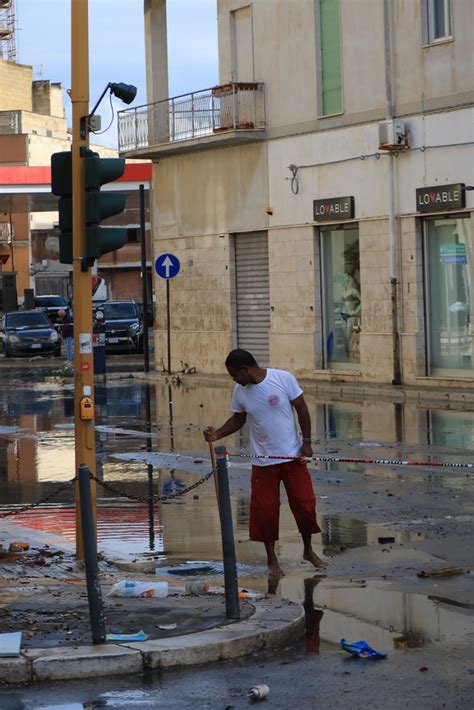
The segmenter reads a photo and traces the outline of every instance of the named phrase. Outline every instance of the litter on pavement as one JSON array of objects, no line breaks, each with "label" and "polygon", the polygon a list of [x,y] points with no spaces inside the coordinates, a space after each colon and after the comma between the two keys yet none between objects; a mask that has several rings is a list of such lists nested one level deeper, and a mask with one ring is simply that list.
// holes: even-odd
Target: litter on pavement
[{"label": "litter on pavement", "polygon": [[346,651],[352,655],[360,658],[375,659],[383,659],[387,657],[387,654],[385,653],[378,652],[372,648],[364,640],[352,643],[348,642],[343,638],[340,642],[340,646]]},{"label": "litter on pavement", "polygon": [[12,633],[4,633],[0,634],[0,657],[4,657],[19,656],[20,651],[22,632],[14,632]]},{"label": "litter on pavement", "polygon": [[148,635],[142,630],[134,634],[118,634],[110,633],[106,635],[106,641],[145,641],[148,639]]},{"label": "litter on pavement", "polygon": [[121,580],[113,585],[107,594],[107,596],[114,597],[156,597],[163,598],[168,595],[168,582],[145,582],[130,580]]}]

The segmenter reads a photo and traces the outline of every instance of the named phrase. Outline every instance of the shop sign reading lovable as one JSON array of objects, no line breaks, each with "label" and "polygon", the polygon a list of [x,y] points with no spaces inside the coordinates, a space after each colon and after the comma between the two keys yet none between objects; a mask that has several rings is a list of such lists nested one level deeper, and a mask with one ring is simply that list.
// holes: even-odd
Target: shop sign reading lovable
[{"label": "shop sign reading lovable", "polygon": [[454,184],[421,188],[416,189],[416,203],[418,212],[428,212],[443,211],[453,209],[465,208],[465,185],[461,183]]},{"label": "shop sign reading lovable", "polygon": [[346,196],[344,197],[319,199],[313,201],[313,207],[314,221],[331,221],[347,219],[354,219],[354,196]]}]

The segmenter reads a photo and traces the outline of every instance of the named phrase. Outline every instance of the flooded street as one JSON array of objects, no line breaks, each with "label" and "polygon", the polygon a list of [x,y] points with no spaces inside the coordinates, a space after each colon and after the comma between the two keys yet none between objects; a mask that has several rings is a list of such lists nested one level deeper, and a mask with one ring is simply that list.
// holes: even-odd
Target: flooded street
[{"label": "flooded street", "polygon": [[[429,406],[414,399],[402,403],[377,399],[344,399],[340,389],[323,399],[308,386],[305,396],[312,416],[315,454],[327,457],[359,459],[350,463],[312,462],[310,468],[317,497],[318,520],[323,533],[314,538],[316,552],[331,559],[327,576],[315,575],[315,570],[302,560],[300,539],[283,492],[278,553],[287,575],[278,583],[267,580],[263,546],[248,539],[250,465],[245,431],[225,440],[230,454],[229,468],[240,586],[304,603],[307,614],[307,651],[312,652],[322,642],[338,643],[341,638],[363,638],[378,649],[410,648],[437,641],[464,641],[474,633],[472,579],[468,574],[422,580],[416,575],[435,566],[459,566],[467,569],[472,557],[469,534],[474,516],[472,469],[429,466],[438,462],[453,464],[471,463],[474,446],[474,408],[463,405],[451,410],[438,403]],[[197,560],[208,564],[204,578],[222,584],[222,560],[219,518],[212,480],[204,482],[185,495],[150,506],[149,496],[172,496],[202,479],[211,469],[209,449],[202,436],[204,426],[222,423],[228,415],[232,382],[192,379],[150,382],[116,374],[96,386],[97,474],[109,488],[98,487],[98,549],[107,557],[128,562],[139,561],[166,576],[169,564]],[[0,389],[0,513],[17,511],[50,495],[51,499],[32,509],[0,519],[0,524],[23,528],[53,534],[73,543],[75,535],[74,489],[70,485],[55,496],[55,490],[74,476],[73,383],[57,379],[46,370],[10,367]],[[361,460],[422,461],[424,466],[374,465]]]}]

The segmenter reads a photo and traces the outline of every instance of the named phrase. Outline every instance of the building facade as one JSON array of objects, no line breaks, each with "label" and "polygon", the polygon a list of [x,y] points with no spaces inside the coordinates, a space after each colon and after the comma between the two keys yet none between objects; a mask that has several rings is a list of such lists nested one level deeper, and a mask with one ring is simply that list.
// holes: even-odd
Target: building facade
[{"label": "building facade", "polygon": [[[172,99],[168,97],[166,70],[166,0],[145,0],[149,105],[120,113],[119,146],[124,156],[152,158],[156,191],[152,205],[155,255],[171,251],[181,260],[181,271],[171,284],[171,340],[175,368],[182,360],[204,372],[223,372],[227,350],[238,345],[254,352],[262,364],[291,369],[300,376],[324,380],[439,386],[474,386],[472,352],[474,184],[474,5],[468,0],[271,0],[217,0],[220,86]],[[166,317],[159,310],[156,353],[166,350]],[[158,303],[165,304],[163,279],[154,281]]]}]

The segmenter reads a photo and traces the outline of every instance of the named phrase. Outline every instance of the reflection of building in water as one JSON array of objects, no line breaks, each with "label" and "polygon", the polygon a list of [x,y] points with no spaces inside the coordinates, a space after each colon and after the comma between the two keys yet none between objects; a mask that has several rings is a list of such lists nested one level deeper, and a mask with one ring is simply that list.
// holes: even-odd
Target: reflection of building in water
[{"label": "reflection of building in water", "polygon": [[319,584],[314,593],[314,604],[325,608],[325,613],[321,625],[321,637],[325,640],[338,643],[341,638],[363,638],[377,649],[388,650],[393,647],[394,639],[401,635],[417,636],[426,641],[441,641],[467,639],[473,628],[472,615],[447,601],[444,605],[422,594],[409,594],[391,589],[390,583],[376,582],[364,582],[357,586],[328,580]]},{"label": "reflection of building in water", "polygon": [[52,437],[42,437],[37,435],[43,432],[51,432],[57,420],[48,416],[22,415],[17,418],[17,426],[26,432],[17,438],[9,440],[3,454],[3,465],[0,470],[2,477],[8,481],[16,482],[57,481],[67,480],[73,477],[75,468],[74,457],[74,449],[72,445],[73,433],[57,430]]},{"label": "reflection of building in water", "polygon": [[[190,493],[176,501],[161,505],[161,515],[163,530],[164,547],[168,555],[191,559],[222,559],[220,524],[218,508],[213,484],[211,480],[195,491],[200,498],[195,499]],[[235,528],[237,502],[235,497],[232,497],[232,515]]]},{"label": "reflection of building in water", "polygon": [[[37,481],[37,455],[38,443],[36,438],[33,434],[31,437],[18,438],[8,443],[7,450],[7,479],[10,481],[20,482],[33,481]],[[19,428],[34,431],[36,430],[36,416],[21,416],[17,419]]]},{"label": "reflection of building in water", "polygon": [[429,443],[436,446],[463,449],[470,451],[474,450],[474,413],[470,412],[463,412],[432,410],[428,412],[429,428]]},{"label": "reflection of building in water", "polygon": [[[184,384],[172,386],[173,440],[173,446],[179,451],[209,451],[208,445],[204,440],[202,431],[206,426],[219,424],[230,416],[229,408],[233,383],[229,380],[228,386],[215,386],[211,383],[197,385],[188,377]],[[169,397],[168,386],[164,383],[157,383],[155,387],[155,396],[157,412],[156,420],[152,423],[162,427],[159,432],[164,437],[159,444],[162,451],[171,449],[170,442],[166,440],[166,433],[170,434],[169,407]],[[234,445],[235,436],[229,436],[223,443],[230,447]]]},{"label": "reflection of building in water", "polygon": [[357,547],[367,545],[367,524],[360,520],[340,515],[334,515],[332,516],[321,516],[320,525],[323,544],[329,546]]},{"label": "reflection of building in water", "polygon": [[237,498],[235,528],[248,529],[249,519],[249,498]]}]

